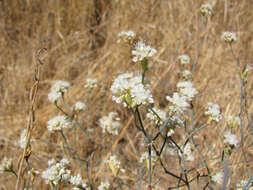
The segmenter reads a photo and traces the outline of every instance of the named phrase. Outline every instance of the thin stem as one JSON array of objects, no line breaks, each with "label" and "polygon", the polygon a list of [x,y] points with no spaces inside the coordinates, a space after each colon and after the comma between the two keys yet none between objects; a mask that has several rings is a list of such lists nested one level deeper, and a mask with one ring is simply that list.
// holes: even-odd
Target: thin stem
[{"label": "thin stem", "polygon": [[148,180],[149,188],[148,186],[149,189],[147,190],[152,190],[152,169],[151,154],[151,145],[148,145],[148,156],[149,166],[148,170],[149,169],[148,176]]}]

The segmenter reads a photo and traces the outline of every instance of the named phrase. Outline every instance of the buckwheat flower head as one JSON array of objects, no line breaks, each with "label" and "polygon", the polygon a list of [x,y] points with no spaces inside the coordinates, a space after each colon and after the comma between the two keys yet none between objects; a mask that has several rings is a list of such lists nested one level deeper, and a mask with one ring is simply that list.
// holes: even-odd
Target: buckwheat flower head
[{"label": "buckwheat flower head", "polygon": [[173,112],[179,113],[180,114],[184,112],[182,111],[184,111],[189,107],[189,103],[188,105],[186,97],[178,94],[179,93],[175,93],[174,92],[173,97],[167,96],[166,99],[174,105],[172,106],[170,106],[169,109]]},{"label": "buckwheat flower head", "polygon": [[182,81],[184,82],[179,82],[177,85],[178,88],[180,88],[180,91],[179,91],[182,96],[185,96],[188,101],[191,101],[198,92],[194,87],[192,83],[188,81]]},{"label": "buckwheat flower head", "polygon": [[63,130],[61,129],[70,127],[71,123],[67,117],[65,116],[57,116],[53,118],[47,122],[47,127],[50,132],[53,132],[57,130]]},{"label": "buckwheat flower head", "polygon": [[[248,182],[247,180],[241,180],[240,182],[236,184],[236,190],[243,190],[243,189],[246,185]],[[252,183],[250,183],[248,187],[247,186],[246,190],[253,190]]]},{"label": "buckwheat flower head", "polygon": [[63,94],[67,92],[70,87],[70,84],[68,82],[62,81],[56,81],[52,87],[51,86],[51,90],[49,94],[48,93],[48,98],[50,102],[55,103]]},{"label": "buckwheat flower head", "polygon": [[173,126],[177,127],[181,128],[180,127],[184,126],[184,122],[181,118],[180,120],[180,117],[176,115],[172,115],[170,118],[170,120],[173,125]]},{"label": "buckwheat flower head", "polygon": [[12,165],[13,167],[12,163],[12,159],[10,158],[4,157],[0,165],[0,173],[6,172],[7,170],[7,172],[12,170]]},{"label": "buckwheat flower head", "polygon": [[227,143],[231,145],[231,146],[235,146],[235,148],[238,144],[238,141],[237,136],[233,134],[229,131],[229,133],[228,131],[225,135],[224,133],[225,140],[224,138],[224,143]]},{"label": "buckwheat flower head", "polygon": [[110,186],[110,184],[107,180],[106,182],[101,182],[101,183],[98,188],[98,190],[109,190]]},{"label": "buckwheat flower head", "polygon": [[118,117],[118,113],[114,112],[110,112],[108,116],[103,116],[99,121],[100,125],[103,130],[103,133],[107,132],[113,135],[118,135],[118,130],[120,126],[120,121],[119,123],[120,118]]},{"label": "buckwheat flower head", "polygon": [[139,105],[143,104],[144,105],[149,103],[153,103],[153,99],[150,90],[146,89],[142,83],[142,77],[140,76],[133,76],[133,73],[126,73],[118,76],[114,81],[111,87],[111,91],[113,95],[111,99],[117,103],[122,103],[125,107],[128,106],[134,108]]},{"label": "buckwheat flower head", "polygon": [[65,159],[60,160],[62,161],[49,165],[49,166],[46,170],[42,172],[42,178],[44,178],[45,179],[47,184],[51,183],[55,185],[57,185],[61,183],[61,182],[65,182],[69,181],[70,177],[70,170],[67,169],[67,165],[68,161]]},{"label": "buckwheat flower head", "polygon": [[183,65],[187,64],[190,64],[190,57],[188,55],[184,54],[182,56],[181,54],[178,58],[181,64]]},{"label": "buckwheat flower head", "polygon": [[223,40],[228,43],[231,43],[237,40],[236,33],[232,32],[223,32],[222,37]]},{"label": "buckwheat flower head", "polygon": [[97,87],[97,79],[87,78],[86,81],[86,83],[84,87],[89,89],[93,89],[93,88]]},{"label": "buckwheat flower head", "polygon": [[87,187],[86,183],[84,182],[80,174],[75,175],[77,176],[71,176],[69,182],[73,185],[77,187],[82,187],[83,188]]},{"label": "buckwheat flower head", "polygon": [[119,38],[118,42],[120,42],[121,38],[123,41],[130,41],[134,39],[135,39],[136,36],[135,32],[131,31],[133,30],[129,30],[127,31],[120,31],[122,32],[118,33],[118,38]]},{"label": "buckwheat flower head", "polygon": [[212,121],[213,120],[217,122],[219,122],[222,118],[220,111],[220,108],[218,104],[215,104],[211,102],[208,102],[207,109],[207,111],[205,111],[205,115],[209,115]]},{"label": "buckwheat flower head", "polygon": [[134,61],[132,62],[136,62],[141,61],[148,58],[153,56],[153,55],[157,53],[157,50],[148,45],[147,45],[141,41],[137,42],[134,48],[134,50],[132,50],[132,55],[134,56],[132,60]]},{"label": "buckwheat flower head", "polygon": [[[146,116],[148,119],[154,122],[156,123],[154,124],[157,124],[162,125],[165,120],[167,119],[167,115],[165,111],[155,108],[152,109],[156,112],[154,114],[150,109]],[[158,114],[159,118],[157,116]]]},{"label": "buckwheat flower head", "polygon": [[222,184],[223,182],[224,177],[224,173],[222,172],[217,172],[216,174],[211,177],[211,180],[219,184]]},{"label": "buckwheat flower head", "polygon": [[182,73],[182,75],[184,79],[188,79],[192,74],[189,70],[183,70]]},{"label": "buckwheat flower head", "polygon": [[200,9],[200,13],[204,16],[213,14],[212,13],[212,5],[209,3],[205,3],[207,4],[202,4]]},{"label": "buckwheat flower head", "polygon": [[83,111],[86,107],[84,103],[80,101],[79,101],[77,102],[76,102],[73,108],[75,111],[79,112]]}]

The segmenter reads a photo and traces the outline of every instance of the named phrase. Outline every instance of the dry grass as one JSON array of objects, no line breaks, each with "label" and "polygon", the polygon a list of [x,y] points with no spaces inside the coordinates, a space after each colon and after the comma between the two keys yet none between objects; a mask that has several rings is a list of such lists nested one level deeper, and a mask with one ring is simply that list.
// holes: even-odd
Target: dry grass
[{"label": "dry grass", "polygon": [[[116,137],[108,137],[102,142],[107,148],[96,150],[91,157],[89,174],[93,184],[98,185],[101,180],[107,179],[112,181],[112,174],[103,161],[110,153],[116,153],[127,170],[127,174],[123,176],[125,182],[132,185],[132,189],[137,189],[136,181],[139,176],[136,165],[144,148],[140,146],[144,137],[134,128],[133,119],[128,110],[111,102],[110,86],[114,77],[127,71],[140,71],[141,67],[131,62],[130,48],[127,44],[116,44],[116,36],[118,32],[128,29],[135,31],[140,37],[159,51],[150,63],[150,70],[148,74],[152,83],[152,93],[158,106],[164,107],[168,104],[164,97],[175,90],[175,86],[179,79],[178,74],[180,70],[178,65],[173,65],[179,54],[188,53],[193,60],[197,60],[197,42],[202,39],[196,72],[193,77],[194,83],[199,92],[200,96],[194,104],[196,111],[196,126],[205,123],[204,109],[208,101],[217,102],[221,107],[224,120],[217,125],[210,125],[201,132],[198,140],[203,143],[205,138],[204,151],[215,142],[217,147],[223,147],[221,133],[225,128],[225,118],[229,115],[235,115],[239,113],[240,81],[236,67],[229,48],[221,39],[221,33],[227,30],[237,32],[239,39],[234,45],[235,51],[243,64],[252,64],[253,35],[253,5],[251,0],[227,0],[221,1],[213,0],[214,10],[214,15],[210,17],[205,27],[205,32],[201,34],[201,18],[198,10],[203,1],[197,0],[190,1],[146,0],[139,1],[125,0],[64,1],[60,0],[50,1],[28,0],[18,1],[14,0],[0,1],[0,10],[1,20],[0,24],[1,58],[0,75],[1,79],[0,86],[0,135],[1,157],[6,156],[15,158],[14,167],[17,168],[17,163],[22,153],[16,142],[27,121],[29,91],[33,83],[35,55],[40,48],[47,48],[47,52],[43,56],[42,75],[36,105],[36,126],[32,136],[38,140],[32,144],[32,153],[30,160],[32,167],[42,171],[46,168],[45,162],[49,159],[62,156],[60,145],[61,139],[60,135],[48,133],[45,123],[59,112],[47,99],[47,95],[51,86],[55,80],[63,80],[71,82],[71,88],[66,97],[67,103],[71,105],[78,100],[84,101],[89,91],[83,87],[87,77],[97,78],[99,87],[94,90],[90,96],[86,111],[79,116],[86,129],[95,129],[90,135],[98,142],[103,134],[98,124],[98,119],[112,111],[116,111],[120,114],[122,125],[120,134]],[[241,179],[246,177],[249,169],[251,176],[253,171],[252,164],[253,159],[252,142],[252,125],[247,129],[245,124],[245,135],[248,135],[244,150],[249,162],[243,162],[241,149],[234,153],[230,160],[230,168],[233,173],[233,185]],[[154,180],[160,179],[155,189],[164,189],[176,181],[164,173],[159,165],[154,172]],[[78,130],[78,140],[76,145],[79,150],[80,156],[85,157],[94,145]],[[0,175],[0,189],[14,189],[15,178],[11,175]],[[252,121],[253,117],[252,91],[253,82],[251,73],[247,83],[249,105],[248,109]],[[81,172],[85,180],[85,172],[78,161],[71,160],[71,168],[74,173]],[[211,172],[221,170],[223,166],[219,160],[209,161]],[[175,159],[166,156],[167,167],[173,171],[179,173],[179,168],[174,167]],[[39,176],[35,181],[36,189],[45,189],[49,188]],[[57,146],[52,147],[39,140],[41,139],[52,142]],[[220,156],[221,152],[217,149],[212,155]],[[240,132],[239,128],[234,130],[239,138]],[[198,168],[198,172],[203,173],[205,168]],[[73,135],[69,132],[67,136],[71,139]],[[193,166],[201,159],[197,158]]]}]

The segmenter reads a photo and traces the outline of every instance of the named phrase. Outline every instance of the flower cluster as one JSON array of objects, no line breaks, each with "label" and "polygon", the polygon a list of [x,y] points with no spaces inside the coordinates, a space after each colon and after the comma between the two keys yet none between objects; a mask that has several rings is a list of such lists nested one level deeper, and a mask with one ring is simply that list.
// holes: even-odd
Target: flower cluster
[{"label": "flower cluster", "polygon": [[[247,180],[241,180],[240,182],[236,184],[236,190],[243,190],[246,185],[248,182]],[[247,186],[246,190],[253,190],[253,187],[251,182],[248,187]]]},{"label": "flower cluster", "polygon": [[131,31],[133,30],[130,30],[126,31],[120,31],[122,32],[118,33],[118,36],[119,40],[117,41],[118,43],[122,40],[121,39],[124,41],[133,41],[131,40],[135,39],[136,35],[135,32]]},{"label": "flower cluster", "polygon": [[96,87],[97,87],[97,79],[87,78],[86,81],[86,85],[85,83],[84,87],[90,89],[91,90]]},{"label": "flower cluster", "polygon": [[[155,122],[155,124],[157,124],[162,125],[165,120],[166,120],[167,116],[166,112],[162,110],[155,108],[153,108],[153,111],[149,110],[149,111],[146,116],[149,120]],[[153,113],[154,110],[155,113]]]},{"label": "flower cluster", "polygon": [[103,133],[107,132],[114,135],[118,135],[118,129],[120,126],[120,121],[119,123],[120,118],[118,117],[118,113],[114,112],[110,112],[108,116],[103,116],[99,121],[100,125],[103,130]]},{"label": "flower cluster", "polygon": [[183,65],[190,64],[190,57],[188,55],[184,54],[182,56],[181,54],[178,58],[181,64]]},{"label": "flower cluster", "polygon": [[190,106],[187,102],[187,98],[186,97],[181,95],[177,93],[174,93],[173,96],[174,97],[166,96],[166,99],[174,105],[170,106],[169,107],[170,111],[176,113],[181,114]]},{"label": "flower cluster", "polygon": [[224,138],[224,143],[228,143],[229,145],[237,147],[236,146],[238,145],[238,141],[237,136],[233,134],[229,131],[229,133],[228,131],[225,135],[224,133],[225,140]]},{"label": "flower cluster", "polygon": [[236,33],[232,32],[223,32],[222,37],[223,40],[228,43],[231,43],[237,40]]},{"label": "flower cluster", "polygon": [[79,101],[75,103],[74,108],[73,106],[74,111],[79,112],[83,111],[86,107],[86,105],[82,102]]},{"label": "flower cluster", "polygon": [[134,56],[132,60],[133,60],[133,62],[143,61],[143,60],[148,58],[151,57],[157,53],[157,50],[148,45],[147,45],[141,41],[140,41],[138,42],[137,42],[134,48],[134,50],[132,50],[132,55]]},{"label": "flower cluster", "polygon": [[153,103],[153,99],[150,90],[146,89],[142,83],[142,77],[140,76],[133,76],[133,73],[126,73],[118,76],[114,81],[111,87],[111,92],[113,93],[112,100],[118,103],[123,103],[124,106],[128,106],[134,108],[142,104]]},{"label": "flower cluster", "polygon": [[215,183],[222,184],[223,183],[224,175],[224,173],[222,172],[218,172],[211,177],[212,181],[217,182]]},{"label": "flower cluster", "polygon": [[5,172],[12,171],[13,164],[12,163],[12,159],[10,158],[4,157],[4,158],[1,163],[0,166],[0,173]]},{"label": "flower cluster", "polygon": [[98,190],[109,190],[110,186],[110,184],[107,180],[106,182],[101,182],[101,183],[98,188]]},{"label": "flower cluster", "polygon": [[205,111],[205,115],[207,115],[211,118],[209,118],[210,122],[212,120],[218,122],[222,119],[221,113],[220,112],[220,108],[218,104],[215,104],[211,102],[208,102],[207,111]]},{"label": "flower cluster", "polygon": [[202,4],[200,9],[200,13],[204,16],[213,14],[212,13],[212,5],[209,3],[205,3],[207,4]]},{"label": "flower cluster", "polygon": [[48,93],[48,98],[50,102],[55,103],[56,103],[57,100],[67,92],[70,87],[70,84],[68,82],[62,81],[56,81],[54,85],[51,88],[51,90],[49,94]]},{"label": "flower cluster", "polygon": [[179,90],[180,94],[184,96],[188,101],[192,101],[192,100],[194,97],[198,92],[194,87],[193,83],[189,81],[185,81],[177,83],[177,87],[181,90],[180,91]]},{"label": "flower cluster", "polygon": [[70,178],[70,170],[67,169],[67,164],[68,166],[69,162],[67,159],[64,158],[59,162],[58,163],[53,159],[48,162],[48,166],[49,166],[46,170],[42,172],[42,178],[44,178],[45,179],[47,184],[51,184],[55,186],[56,185],[60,184],[62,182],[68,182]]},{"label": "flower cluster", "polygon": [[115,177],[116,176],[117,176],[120,170],[122,173],[125,173],[125,170],[121,168],[120,167],[120,161],[118,160],[117,159],[116,155],[111,155],[113,156],[110,156],[109,160],[105,160],[105,163],[108,163],[110,168],[112,171]]},{"label": "flower cluster", "polygon": [[188,70],[183,70],[182,73],[182,77],[185,79],[189,79],[191,77],[192,73]]},{"label": "flower cluster", "polygon": [[71,124],[70,120],[66,117],[68,116],[57,116],[53,118],[47,122],[47,127],[50,132],[51,132],[58,130],[62,130],[64,128],[68,128]]},{"label": "flower cluster", "polygon": [[83,189],[87,187],[86,183],[84,182],[80,174],[79,174],[75,176],[71,176],[69,180],[70,183],[75,186],[76,189],[81,189],[82,188]]}]

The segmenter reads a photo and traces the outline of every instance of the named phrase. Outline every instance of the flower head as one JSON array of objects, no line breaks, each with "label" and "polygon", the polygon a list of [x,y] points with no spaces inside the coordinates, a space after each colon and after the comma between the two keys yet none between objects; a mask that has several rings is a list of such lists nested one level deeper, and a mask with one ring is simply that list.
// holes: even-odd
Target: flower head
[{"label": "flower head", "polygon": [[188,55],[184,54],[182,56],[181,54],[178,58],[180,62],[182,65],[189,64],[190,62],[190,57]]},{"label": "flower head", "polygon": [[153,55],[157,53],[156,49],[152,48],[151,46],[147,45],[141,41],[140,41],[138,42],[137,42],[134,48],[134,50],[132,50],[132,55],[134,56],[132,60],[134,61],[132,62],[136,62],[141,61],[148,58],[153,56]]},{"label": "flower head", "polygon": [[84,87],[89,89],[93,89],[93,88],[97,87],[97,79],[87,78],[86,81],[86,83]]},{"label": "flower head", "polygon": [[217,182],[215,183],[222,184],[223,183],[224,173],[222,172],[217,172],[216,174],[211,177],[212,181]]},{"label": "flower head", "polygon": [[48,93],[48,98],[50,102],[55,103],[61,96],[67,92],[70,87],[70,84],[68,82],[62,81],[56,81],[52,87],[51,86],[51,90],[49,94]]},{"label": "flower head", "polygon": [[77,102],[76,102],[73,108],[76,112],[80,112],[84,110],[86,107],[84,103],[79,101]]},{"label": "flower head", "polygon": [[165,120],[166,120],[167,116],[166,112],[162,110],[155,108],[153,108],[153,111],[156,113],[153,113],[150,109],[149,111],[146,116],[147,116],[148,119],[156,123],[157,124],[162,125]]},{"label": "flower head", "polygon": [[231,43],[237,40],[236,33],[232,32],[223,32],[222,37],[223,40],[228,43]]},{"label": "flower head", "polygon": [[238,141],[237,136],[233,134],[229,131],[230,132],[228,132],[224,135],[225,139],[224,138],[224,143],[228,143],[229,145],[237,147],[236,146],[238,145]]},{"label": "flower head", "polygon": [[120,126],[120,121],[119,123],[120,118],[118,117],[118,113],[114,112],[110,112],[108,116],[103,116],[99,121],[101,128],[102,126],[103,132],[103,133],[107,132],[114,135],[118,135],[118,129]]},{"label": "flower head", "polygon": [[116,176],[117,176],[120,170],[123,174],[125,171],[125,170],[121,168],[120,164],[121,166],[121,164],[119,160],[117,159],[116,155],[111,155],[113,156],[110,156],[109,160],[106,160],[105,163],[108,163],[110,168],[112,171],[115,177]]},{"label": "flower head", "polygon": [[189,101],[191,101],[198,92],[194,87],[192,83],[188,81],[182,81],[184,82],[179,82],[177,85],[177,86],[180,90],[180,94],[185,97],[187,97],[185,98]]},{"label": "flower head", "polygon": [[213,120],[217,122],[219,122],[222,118],[220,111],[220,108],[218,104],[215,104],[211,102],[209,102],[207,108],[207,112],[206,110],[205,115],[209,115],[210,116],[209,120]]},{"label": "flower head", "polygon": [[118,38],[119,38],[118,42],[122,41],[120,40],[122,39],[124,41],[133,41],[131,40],[135,39],[136,35],[135,32],[131,31],[133,30],[130,30],[126,31],[122,31],[119,33],[118,34]]},{"label": "flower head", "polygon": [[207,4],[202,4],[200,9],[200,13],[204,16],[213,14],[212,13],[212,5],[209,3],[205,3]]},{"label": "flower head", "polygon": [[173,97],[168,96],[165,98],[173,104],[173,106],[170,106],[169,109],[173,112],[179,113],[180,114],[184,112],[182,111],[184,111],[190,106],[187,102],[187,101],[186,97],[178,94],[179,93],[175,93],[174,92]]},{"label": "flower head", "polygon": [[185,79],[189,79],[191,77],[192,73],[188,70],[183,70],[182,73],[182,77]]},{"label": "flower head", "polygon": [[109,190],[110,186],[110,184],[107,180],[106,182],[101,182],[101,183],[98,188],[98,190]]},{"label": "flower head", "polygon": [[118,76],[114,81],[111,87],[111,91],[113,94],[112,100],[116,102],[117,103],[123,103],[124,106],[128,106],[133,108],[139,105],[144,104],[153,103],[153,99],[150,90],[146,89],[142,83],[142,77],[140,76],[136,76],[134,77],[132,73],[126,73]]},{"label": "flower head", "polygon": [[79,187],[84,188],[87,186],[85,182],[83,180],[80,174],[79,174],[75,176],[71,176],[69,180],[70,183],[75,186],[81,188]]},{"label": "flower head", "polygon": [[[236,184],[236,190],[243,190],[246,185],[247,185],[248,181],[246,180],[241,180],[240,182]],[[253,190],[252,183],[250,183],[248,187],[247,186],[246,190]]]},{"label": "flower head", "polygon": [[62,130],[64,128],[68,128],[71,124],[71,123],[67,117],[65,116],[57,116],[48,121],[47,126],[48,130],[51,132],[58,130]]}]

